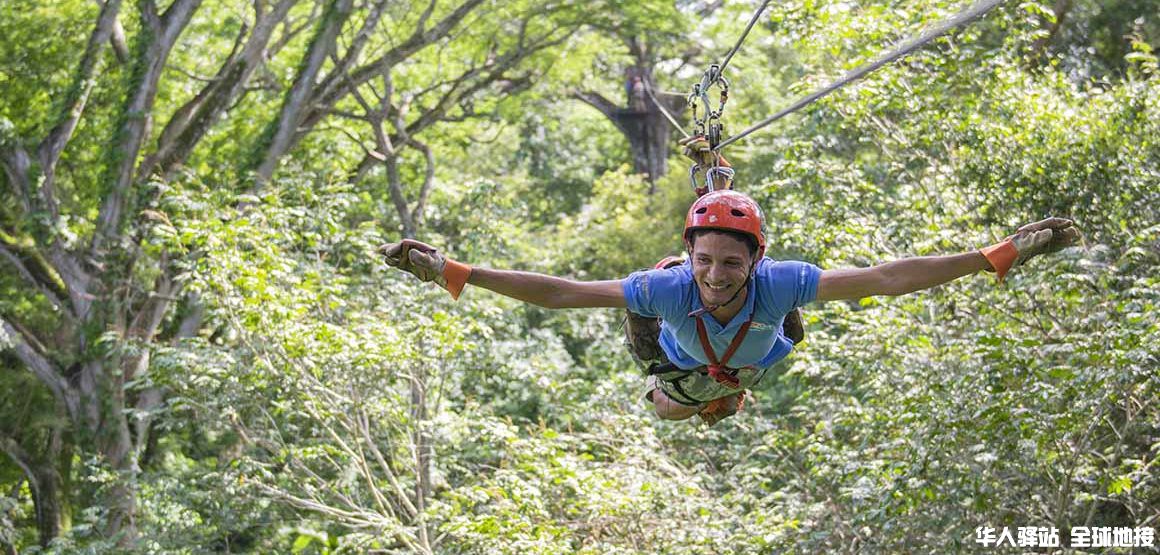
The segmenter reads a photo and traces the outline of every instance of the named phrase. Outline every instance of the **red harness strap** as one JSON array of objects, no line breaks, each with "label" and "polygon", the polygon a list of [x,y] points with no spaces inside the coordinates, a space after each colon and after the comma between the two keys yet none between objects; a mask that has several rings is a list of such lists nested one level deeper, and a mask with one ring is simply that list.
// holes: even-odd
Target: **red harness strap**
[{"label": "red harness strap", "polygon": [[740,387],[739,379],[734,375],[729,373],[726,364],[743,341],[752,323],[752,316],[743,324],[734,337],[723,357],[718,360],[710,342],[702,317],[698,315],[696,319],[697,329],[702,348],[709,359],[708,374],[718,382],[728,387],[736,389]]}]

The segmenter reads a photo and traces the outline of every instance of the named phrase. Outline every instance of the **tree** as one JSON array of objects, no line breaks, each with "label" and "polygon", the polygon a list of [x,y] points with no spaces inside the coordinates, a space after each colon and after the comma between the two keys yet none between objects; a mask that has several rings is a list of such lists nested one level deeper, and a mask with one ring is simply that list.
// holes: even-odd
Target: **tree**
[{"label": "tree", "polygon": [[[973,248],[1049,212],[1077,218],[1088,246],[1032,262],[998,287],[983,275],[915,296],[819,306],[808,311],[809,343],[765,381],[744,414],[713,429],[653,420],[637,394],[640,378],[622,347],[618,311],[547,311],[471,289],[458,302],[400,272],[384,273],[373,248],[398,230],[430,239],[463,260],[590,279],[620,277],[677,247],[688,195],[684,175],[653,176],[657,195],[645,197],[646,180],[606,164],[622,135],[576,95],[593,91],[622,109],[641,97],[622,93],[624,69],[651,63],[657,95],[695,77],[696,50],[725,53],[754,5],[729,2],[695,25],[685,21],[702,3],[388,3],[369,0],[9,1],[0,30],[0,390],[0,551],[224,551],[593,552],[946,551],[970,543],[976,526],[1146,526],[1160,518],[1157,445],[1158,243],[1160,98],[1147,3],[1012,4],[747,139],[727,153],[766,212],[771,255],[836,267]],[[963,6],[958,0],[774,4],[729,68],[736,69],[728,123],[752,121]],[[1133,39],[1102,34],[1099,15]],[[529,143],[540,157],[523,171]]]},{"label": "tree", "polygon": [[[46,455],[39,458],[9,437],[0,445],[37,485],[36,500],[44,544],[61,530],[60,499],[74,494],[50,495],[70,469],[72,448],[82,457],[96,457],[116,478],[94,495],[107,514],[102,534],[124,548],[137,543],[137,480],[143,453],[148,449],[154,412],[165,400],[163,389],[136,390],[132,384],[146,383],[153,350],[199,332],[202,313],[197,296],[187,295],[181,273],[199,254],[150,248],[151,231],[171,225],[166,214],[157,210],[157,200],[215,128],[230,127],[261,111],[238,109],[269,88],[284,92],[241,168],[259,193],[299,142],[342,112],[343,102],[370,106],[358,88],[383,75],[389,88],[391,74],[432,44],[453,42],[466,16],[484,17],[482,0],[466,0],[448,8],[430,0],[388,18],[387,2],[342,0],[256,2],[248,19],[206,31],[201,0],[176,0],[163,9],[152,0],[128,8],[119,0],[101,2],[82,52],[63,56],[74,69],[62,85],[55,111],[38,120],[0,121],[0,160],[4,169],[5,208],[0,245],[4,272],[26,285],[19,295],[37,306],[50,307],[56,317],[32,323],[29,310],[7,304],[0,323],[17,361],[49,391],[63,416]],[[556,44],[568,35],[566,19],[541,28],[536,19],[554,8],[545,4],[506,20],[520,31],[459,74],[422,90],[381,92],[375,108],[358,117],[375,125],[383,156],[367,156],[397,165],[401,148],[426,148],[414,136],[436,123],[471,116],[470,103],[493,83],[502,91],[519,91],[521,78],[507,76],[524,58]],[[214,76],[205,80],[174,64],[174,50],[183,40],[220,45],[233,32],[228,48],[216,51]],[[428,176],[414,208],[399,212],[410,235],[421,220],[433,162],[427,149]],[[119,18],[135,18],[124,66],[105,46],[122,44]],[[14,34],[45,42],[44,21],[30,20],[30,28]],[[97,168],[61,164],[70,151],[78,158],[96,153]],[[263,69],[275,63],[295,65],[284,82]],[[408,122],[404,103],[436,97]],[[119,98],[116,105],[90,105],[94,92]],[[175,91],[197,87],[185,102],[169,105]],[[94,128],[78,143],[76,131],[87,117]],[[390,181],[392,198],[399,200],[401,185],[396,174]],[[67,6],[74,21],[89,16],[79,6]],[[397,126],[393,135],[383,132],[384,121]],[[310,40],[298,48],[300,34],[309,30]],[[392,38],[399,30],[408,30],[403,40]],[[14,100],[33,100],[27,93]],[[152,125],[169,114],[164,125]]]},{"label": "tree", "polygon": [[[605,35],[594,39],[612,48],[614,44],[625,50],[610,60],[607,54],[598,66],[600,74],[591,75],[572,92],[573,97],[593,107],[610,120],[629,142],[634,172],[647,175],[650,194],[655,191],[656,181],[667,173],[667,159],[671,148],[672,126],[661,110],[680,115],[685,104],[685,98],[665,91],[679,74],[685,73],[701,52],[693,27],[697,19],[709,16],[719,5],[714,3],[698,7],[693,15],[686,15],[675,3],[647,2],[620,6],[620,10],[600,15],[588,23],[591,35]],[[623,83],[624,103],[619,103],[608,98],[612,87],[599,85],[610,81]],[[657,70],[665,66],[665,78],[658,78]]]}]

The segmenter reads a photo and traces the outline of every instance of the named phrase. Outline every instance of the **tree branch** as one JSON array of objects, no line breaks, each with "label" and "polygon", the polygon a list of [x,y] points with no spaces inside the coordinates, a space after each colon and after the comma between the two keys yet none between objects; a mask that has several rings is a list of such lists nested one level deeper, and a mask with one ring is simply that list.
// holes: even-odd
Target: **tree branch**
[{"label": "tree branch", "polygon": [[15,464],[23,470],[35,491],[38,480],[38,476],[33,470],[33,461],[30,455],[20,445],[17,441],[6,434],[0,431],[0,450],[9,456]]},{"label": "tree branch", "polygon": [[410,518],[414,519],[417,515],[418,511],[405,492],[392,467],[394,461],[390,452],[379,449],[370,432],[369,418],[362,407],[356,407],[357,428],[362,437],[363,441],[371,452],[381,472],[386,476],[394,491],[395,504]]},{"label": "tree branch", "polygon": [[411,220],[407,202],[402,190],[402,181],[398,165],[399,154],[393,153],[388,155],[385,162],[387,173],[387,180],[389,195],[400,217],[403,228],[403,234],[404,238],[415,238],[417,231],[414,222]]},{"label": "tree branch", "polygon": [[128,63],[130,58],[130,54],[127,43],[123,26],[119,20],[114,20],[113,32],[110,40],[115,56],[119,63],[124,64]]},{"label": "tree branch", "polygon": [[339,32],[351,13],[352,0],[333,0],[324,14],[318,31],[313,40],[293,85],[285,98],[279,118],[270,126],[270,137],[262,147],[261,160],[256,169],[255,189],[261,188],[272,176],[277,164],[285,153],[290,149],[314,88],[314,84],[328,53],[332,51]]},{"label": "tree branch", "polygon": [[[44,274],[45,270],[50,270],[46,264],[34,266],[38,269],[38,274],[34,274],[26,262],[38,262],[36,258],[27,260],[9,248],[6,238],[0,239],[0,256],[11,264],[24,281],[38,290],[69,319],[75,322],[76,318],[71,306],[67,305],[64,300],[68,296],[63,283],[58,278],[53,279],[53,274]],[[0,236],[5,235],[0,231]],[[43,258],[38,260],[43,263]]]},{"label": "tree branch", "polygon": [[77,258],[56,245],[47,249],[46,257],[59,277],[63,282],[76,317],[82,319],[86,317],[95,298],[87,291],[92,279],[91,275],[82,269]]},{"label": "tree branch", "polygon": [[[128,330],[129,336],[141,341],[150,342],[156,337],[163,319],[175,297],[180,294],[181,285],[174,283],[166,260],[167,256],[163,254],[162,271],[157,278],[152,292],[137,312]],[[133,379],[130,375],[126,380]]]},{"label": "tree branch", "polygon": [[29,455],[17,441],[0,431],[0,451],[3,451],[23,472],[29,484],[34,500],[34,505],[39,508],[40,492],[40,484],[39,475],[34,468],[34,462]]},{"label": "tree branch", "polygon": [[230,53],[213,78],[203,78],[192,75],[179,68],[174,69],[192,79],[208,82],[203,88],[191,99],[174,112],[160,134],[156,151],[147,157],[138,168],[136,179],[143,180],[161,164],[164,172],[164,162],[169,162],[174,150],[182,143],[184,132],[189,129],[194,119],[211,98],[221,103],[219,92],[234,86],[233,80],[239,76],[230,75],[237,66],[239,54],[243,39],[249,34],[249,27],[243,23]]},{"label": "tree branch", "polygon": [[429,194],[433,184],[435,169],[435,159],[431,148],[427,144],[414,140],[410,140],[409,145],[421,151],[424,155],[426,163],[426,171],[423,183],[421,187],[419,197],[411,213],[411,219],[416,229],[421,226]]},{"label": "tree branch", "polygon": [[31,170],[31,159],[27,152],[17,142],[17,138],[0,136],[0,162],[3,166],[14,196],[20,204],[23,213],[28,215],[32,210],[32,198],[30,170]]},{"label": "tree branch", "polygon": [[43,383],[47,386],[57,400],[64,405],[72,417],[77,416],[78,402],[77,397],[70,387],[62,372],[47,358],[39,341],[27,330],[5,317],[0,316],[0,330],[7,339],[19,360]]},{"label": "tree branch", "polygon": [[135,174],[134,170],[143,142],[146,137],[160,77],[173,46],[202,0],[175,0],[160,18],[152,2],[144,2],[141,17],[143,43],[140,56],[134,62],[134,87],[122,112],[122,122],[118,133],[122,139],[114,148],[110,166],[112,189],[101,206],[97,230],[92,243],[92,254],[96,260],[102,259],[105,244],[115,242],[126,211],[129,193]]},{"label": "tree branch", "polygon": [[[451,13],[430,29],[423,29],[422,25],[418,26],[409,38],[377,59],[351,72],[349,79],[334,79],[328,88],[318,88],[314,99],[310,104],[313,108],[303,121],[303,127],[309,129],[325,115],[325,111],[316,108],[332,106],[349,93],[349,87],[359,87],[428,45],[444,37],[467,15],[485,0],[467,0]],[[429,16],[434,3],[425,12],[424,17]]]},{"label": "tree branch", "polygon": [[363,24],[340,61],[335,61],[335,66],[315,89],[318,90],[327,90],[334,86],[337,80],[349,78],[349,71],[357,62],[365,46],[382,17],[387,0],[378,0],[372,6]]},{"label": "tree branch", "polygon": [[416,29],[422,31],[433,12],[438,0],[430,0],[417,22]]},{"label": "tree branch", "polygon": [[54,189],[55,175],[55,166],[78,124],[89,96],[96,81],[93,77],[99,60],[100,53],[105,43],[109,41],[116,23],[121,0],[108,0],[101,5],[96,25],[90,36],[80,63],[57,118],[57,123],[38,146],[37,153],[43,175],[39,189],[39,201],[42,207],[50,213],[54,221],[59,215]]},{"label": "tree branch", "polygon": [[[475,94],[492,84],[502,82],[506,94],[531,86],[528,76],[507,80],[505,73],[530,54],[561,43],[571,36],[571,32],[559,33],[560,28],[555,28],[528,42],[525,33],[528,22],[523,21],[516,46],[501,56],[493,56],[483,65],[470,67],[454,78],[431,84],[399,106],[392,106],[393,89],[389,68],[382,73],[386,90],[377,109],[372,109],[359,92],[353,77],[348,76],[344,84],[366,113],[364,119],[372,125],[378,152],[385,154],[385,161],[369,152],[358,165],[353,181],[360,181],[379,160],[385,163],[388,193],[402,224],[404,237],[413,237],[421,223],[429,195],[434,183],[435,160],[430,147],[412,137],[436,123],[442,121],[460,121],[477,115],[470,103]],[[423,153],[426,164],[426,174],[415,205],[409,208],[405,194],[399,169],[399,149],[396,145],[409,146]],[[405,122],[409,105],[427,93],[443,89],[442,96],[410,123]],[[383,119],[390,119],[395,131],[393,135],[383,134]],[[446,114],[454,107],[458,107],[462,115],[450,116]]]},{"label": "tree branch", "polygon": [[384,162],[384,159],[367,153],[360,161],[352,175],[349,181],[352,184],[356,184],[362,181],[370,171],[383,162]]},{"label": "tree branch", "polygon": [[[143,163],[138,174],[139,178],[155,170],[167,175],[186,161],[195,147],[218,119],[244,92],[255,71],[261,67],[263,57],[267,52],[267,47],[278,24],[285,20],[296,0],[280,0],[268,14],[257,13],[253,31],[238,54],[231,53],[215,76],[214,82],[209,84],[193,99],[176,112],[161,134],[153,163]],[[239,42],[245,34],[244,30],[238,37]]]},{"label": "tree branch", "polygon": [[[473,68],[451,82],[452,87],[432,108],[425,111],[414,121],[406,127],[405,133],[400,132],[400,137],[405,140],[439,121],[445,121],[446,113],[452,106],[459,105],[465,100],[494,82],[504,79],[506,71],[513,68],[519,61],[536,52],[563,43],[572,33],[566,33],[562,36],[552,39],[548,39],[559,29],[554,29],[535,41],[529,46],[520,45],[502,56],[478,68]],[[486,70],[487,75],[479,79],[472,85],[461,92],[457,92],[460,85]]]},{"label": "tree branch", "polygon": [[570,95],[574,98],[582,101],[601,112],[610,121],[626,136],[632,136],[633,130],[625,125],[625,119],[621,115],[628,109],[621,107],[609,100],[600,93],[593,91],[575,91]]},{"label": "tree branch", "polygon": [[267,54],[267,59],[273,58],[279,53],[303,31],[310,27],[310,24],[316,20],[318,15],[318,7],[319,3],[315,1],[312,5],[310,14],[302,19],[303,23],[294,27],[294,21],[288,20],[284,22],[282,34],[271,44]]},{"label": "tree branch", "polygon": [[571,96],[574,98],[582,101],[594,108],[610,119],[615,121],[617,115],[622,109],[621,107],[605,97],[600,93],[593,91],[574,91]]}]

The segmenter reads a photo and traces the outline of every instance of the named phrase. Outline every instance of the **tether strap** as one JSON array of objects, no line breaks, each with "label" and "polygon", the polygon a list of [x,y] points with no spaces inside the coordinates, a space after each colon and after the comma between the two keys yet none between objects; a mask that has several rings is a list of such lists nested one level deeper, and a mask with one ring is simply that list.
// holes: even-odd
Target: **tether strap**
[{"label": "tether strap", "polygon": [[696,320],[698,335],[703,349],[710,362],[708,366],[708,374],[718,382],[728,387],[736,389],[740,387],[739,379],[734,375],[728,373],[726,365],[743,341],[752,323],[752,316],[744,323],[735,335],[722,358],[719,361],[709,340],[705,325],[702,317],[698,316]]}]

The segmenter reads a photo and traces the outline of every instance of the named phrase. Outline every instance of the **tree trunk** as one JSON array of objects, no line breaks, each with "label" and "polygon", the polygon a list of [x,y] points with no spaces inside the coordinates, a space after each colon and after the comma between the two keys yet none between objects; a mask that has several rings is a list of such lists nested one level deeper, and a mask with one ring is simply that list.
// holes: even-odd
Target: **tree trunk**
[{"label": "tree trunk", "polygon": [[14,438],[0,434],[0,448],[23,472],[31,492],[39,543],[41,547],[47,548],[52,540],[60,536],[61,532],[69,527],[71,520],[68,513],[67,488],[56,465],[61,461],[62,455],[67,454],[71,459],[71,447],[66,447],[62,429],[58,427],[50,433],[48,444],[43,453],[37,456],[29,452]]},{"label": "tree trunk", "polygon": [[50,542],[71,526],[71,518],[69,514],[67,486],[57,465],[64,462],[65,457],[71,460],[72,454],[71,446],[65,444],[62,430],[58,429],[52,432],[47,451],[36,471],[39,484],[39,493],[35,501],[38,533],[40,546],[47,548]]},{"label": "tree trunk", "polygon": [[650,184],[649,194],[655,192],[655,180],[667,173],[667,157],[671,135],[671,128],[669,123],[655,107],[645,113],[629,112],[624,117],[630,120],[623,126],[628,129],[624,133],[629,142],[633,158],[634,172],[645,174]]},{"label": "tree trunk", "polygon": [[139,471],[127,421],[123,386],[115,378],[110,380],[107,389],[110,399],[104,404],[106,408],[103,429],[90,431],[98,434],[97,449],[104,459],[107,466],[115,472],[116,478],[106,494],[104,505],[109,514],[106,524],[106,536],[115,540],[118,547],[129,548],[135,546],[138,538],[137,523],[137,482]]},{"label": "tree trunk", "polygon": [[672,125],[662,113],[659,103],[672,114],[678,114],[685,104],[684,98],[668,95],[648,95],[649,90],[656,90],[652,67],[642,63],[627,69],[625,86],[626,104],[622,106],[610,101],[598,93],[585,91],[575,93],[576,97],[592,106],[608,117],[629,142],[634,172],[644,174],[650,183],[649,194],[655,193],[655,180],[667,173],[667,161],[672,135]]},{"label": "tree trunk", "polygon": [[413,426],[412,439],[415,459],[416,477],[414,504],[418,514],[417,523],[419,543],[430,553],[432,547],[430,535],[427,524],[422,520],[422,515],[426,508],[426,501],[431,493],[431,467],[433,460],[433,448],[430,437],[426,429],[428,425],[427,394],[427,374],[423,365],[414,365],[410,382],[411,404],[411,414]]}]

